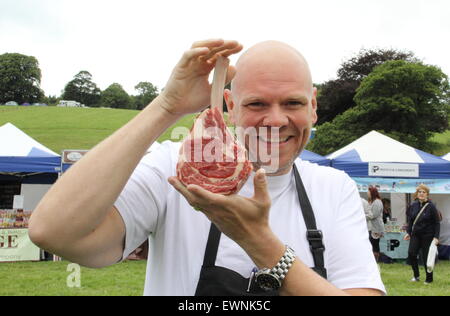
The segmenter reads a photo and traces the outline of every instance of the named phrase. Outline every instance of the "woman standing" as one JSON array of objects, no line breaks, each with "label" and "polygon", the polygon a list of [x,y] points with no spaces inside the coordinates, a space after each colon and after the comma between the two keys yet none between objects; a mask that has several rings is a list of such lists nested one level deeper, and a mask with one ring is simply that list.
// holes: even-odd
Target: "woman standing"
[{"label": "woman standing", "polygon": [[421,249],[426,273],[426,279],[425,284],[429,284],[433,282],[433,273],[428,273],[426,265],[430,245],[433,241],[437,245],[439,241],[440,227],[440,221],[439,214],[434,204],[428,199],[429,189],[426,185],[421,184],[416,189],[414,196],[414,200],[407,213],[407,221],[408,223],[407,234],[404,239],[410,241],[408,253],[408,257],[412,267],[414,275],[412,282],[419,282],[418,254]]},{"label": "woman standing", "polygon": [[368,200],[370,207],[370,213],[366,214],[366,218],[368,221],[368,225],[370,228],[369,235],[369,239],[372,245],[374,256],[377,262],[379,261],[380,251],[380,247],[379,245],[380,239],[384,234],[383,211],[383,204],[380,197],[379,193],[376,187],[370,185],[368,192]]}]

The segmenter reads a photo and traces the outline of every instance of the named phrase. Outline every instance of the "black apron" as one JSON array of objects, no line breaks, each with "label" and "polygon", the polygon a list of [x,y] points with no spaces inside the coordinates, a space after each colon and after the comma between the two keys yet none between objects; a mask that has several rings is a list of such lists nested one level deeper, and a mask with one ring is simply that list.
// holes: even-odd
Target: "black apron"
[{"label": "black apron", "polygon": [[[196,291],[196,296],[277,296],[279,291],[265,291],[259,288],[255,281],[255,277],[247,278],[232,270],[215,265],[221,234],[217,227],[212,223],[207,243],[203,265],[201,270],[199,282]],[[296,186],[303,216],[307,229],[307,239],[309,243],[315,265],[312,269],[324,278],[327,279],[327,273],[324,264],[324,259],[323,255],[325,248],[322,241],[323,237],[321,231],[317,230],[314,214],[296,165],[294,164],[293,168],[295,177]]]}]

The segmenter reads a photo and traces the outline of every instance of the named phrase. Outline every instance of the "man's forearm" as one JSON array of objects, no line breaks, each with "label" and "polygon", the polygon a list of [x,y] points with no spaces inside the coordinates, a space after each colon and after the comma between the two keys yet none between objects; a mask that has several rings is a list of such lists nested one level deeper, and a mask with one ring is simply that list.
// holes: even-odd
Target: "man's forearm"
[{"label": "man's forearm", "polygon": [[56,237],[55,242],[65,243],[83,238],[97,228],[102,222],[128,180],[133,171],[149,147],[163,132],[180,118],[169,113],[163,108],[162,100],[158,97],[144,110],[128,123],[95,147],[61,177],[41,201],[35,211],[30,222],[30,229],[38,227],[46,231],[46,235]]}]

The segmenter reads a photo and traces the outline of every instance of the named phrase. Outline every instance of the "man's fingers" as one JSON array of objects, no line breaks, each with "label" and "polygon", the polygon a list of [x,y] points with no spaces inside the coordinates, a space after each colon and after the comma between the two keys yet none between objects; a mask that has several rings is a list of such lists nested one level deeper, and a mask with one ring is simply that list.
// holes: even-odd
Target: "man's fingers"
[{"label": "man's fingers", "polygon": [[225,52],[221,53],[221,55],[225,57],[229,57],[230,55],[235,54],[239,52],[243,49],[243,45],[239,44],[237,46],[231,49],[226,50]]},{"label": "man's fingers", "polygon": [[212,193],[197,185],[188,185],[187,189],[204,207],[208,207],[212,204],[216,204],[221,202],[219,200],[223,198],[223,196],[219,194],[216,194]]},{"label": "man's fingers", "polygon": [[267,181],[266,174],[265,170],[261,168],[256,173],[254,179],[254,195],[253,199],[257,201],[266,205],[270,205],[271,202],[270,197],[267,186]]},{"label": "man's fingers", "polygon": [[225,42],[223,39],[210,39],[206,40],[203,40],[195,42],[193,44],[191,48],[206,47],[210,48],[220,46]]},{"label": "man's fingers", "polygon": [[209,49],[206,47],[196,47],[198,48],[193,48],[189,50],[188,50],[184,53],[180,62],[180,65],[183,67],[187,66],[191,61],[196,59],[200,57],[200,56],[204,56],[208,54],[209,53]]},{"label": "man's fingers", "polygon": [[179,193],[183,195],[191,206],[195,209],[199,211],[205,212],[207,210],[223,196],[216,194],[212,193],[196,185],[190,185],[186,188],[177,177],[169,177],[168,181]]},{"label": "man's fingers", "polygon": [[200,60],[208,62],[208,64],[214,64],[217,58],[217,54],[224,55],[222,56],[227,57],[242,50],[243,46],[236,41],[232,40],[214,39],[199,41],[194,43],[190,49],[185,52],[180,62],[181,66],[186,66],[193,60],[200,58]]},{"label": "man's fingers", "polygon": [[243,49],[241,44],[240,44],[236,41],[232,40],[228,40],[223,43],[223,45],[216,47],[211,49],[208,55],[202,57],[202,59],[207,60],[211,63],[215,63],[218,54],[223,55],[221,56],[227,57],[234,53],[238,52]]},{"label": "man's fingers", "polygon": [[195,196],[191,193],[188,190],[181,182],[177,177],[170,177],[168,180],[169,183],[181,194],[185,197],[189,204],[193,204],[195,200]]}]

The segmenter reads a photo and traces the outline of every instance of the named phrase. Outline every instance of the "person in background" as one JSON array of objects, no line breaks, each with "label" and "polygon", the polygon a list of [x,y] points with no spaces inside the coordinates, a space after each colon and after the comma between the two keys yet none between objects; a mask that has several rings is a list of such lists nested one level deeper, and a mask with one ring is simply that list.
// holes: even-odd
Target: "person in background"
[{"label": "person in background", "polygon": [[366,219],[366,222],[369,233],[371,230],[370,220],[369,217],[372,217],[371,208],[369,203],[366,199],[362,198],[361,199],[361,200],[363,207]]},{"label": "person in background", "polygon": [[416,189],[416,191],[413,196],[415,201],[411,205],[407,213],[407,235],[403,238],[410,241],[408,253],[408,258],[412,268],[414,276],[411,280],[413,282],[418,282],[420,277],[418,265],[418,258],[419,252],[421,249],[426,273],[426,279],[425,284],[429,284],[433,282],[433,272],[427,273],[426,262],[430,245],[433,241],[436,245],[439,243],[440,227],[440,220],[439,213],[433,203],[429,199],[429,188],[425,185],[421,184]]},{"label": "person in background", "polygon": [[370,212],[366,213],[366,218],[368,221],[370,229],[369,234],[369,239],[372,245],[372,250],[375,258],[378,263],[380,255],[380,248],[379,243],[380,239],[384,234],[383,211],[383,205],[377,188],[371,185],[368,190],[368,200],[370,207]]},{"label": "person in background", "polygon": [[392,221],[391,204],[389,199],[384,198],[382,199],[383,207],[383,223],[386,224],[388,219],[391,221]]}]

